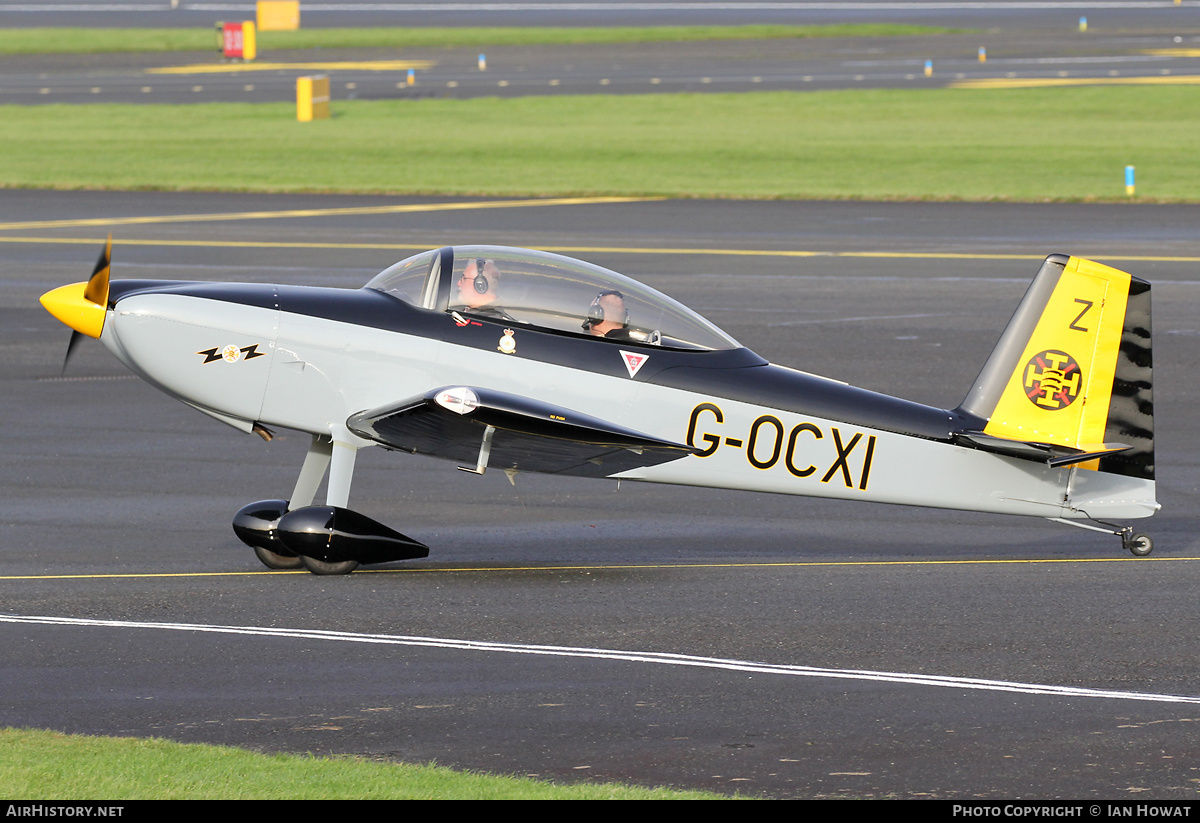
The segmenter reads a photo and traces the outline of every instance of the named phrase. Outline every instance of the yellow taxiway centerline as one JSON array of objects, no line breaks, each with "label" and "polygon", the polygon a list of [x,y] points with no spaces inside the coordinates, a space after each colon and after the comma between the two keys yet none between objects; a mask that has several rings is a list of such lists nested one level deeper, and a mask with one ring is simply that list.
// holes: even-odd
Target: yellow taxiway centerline
[{"label": "yellow taxiway centerline", "polygon": [[1169,48],[1167,49],[1152,49],[1143,51],[1142,54],[1153,56],[1192,57],[1200,57],[1200,49],[1196,48]]},{"label": "yellow taxiway centerline", "polygon": [[[789,250],[640,247],[536,246],[539,250],[568,255],[596,254],[679,255],[731,257],[908,259],[983,260],[1009,260],[1042,261],[1045,254],[1014,254],[919,252]],[[430,244],[379,243],[349,243],[277,241],[163,240],[121,239],[117,245],[156,247],[364,250],[422,251],[430,249]],[[1126,255],[1097,254],[1088,255],[1096,261],[1200,263],[1200,256]],[[23,236],[13,237],[0,236],[0,243],[18,243],[59,245],[95,245],[105,243],[105,238],[67,238]]]},{"label": "yellow taxiway centerline", "polygon": [[949,84],[948,88],[961,89],[1010,89],[1077,86],[1116,85],[1200,85],[1200,75],[1162,75],[1156,76],[1072,78],[988,78],[956,81]]},{"label": "yellow taxiway centerline", "polygon": [[[513,566],[359,569],[354,572],[355,576],[366,574],[386,574],[511,572],[669,570],[721,569],[734,568],[742,569],[884,567],[1047,564],[1184,562],[1200,560],[1196,557],[1109,557],[1111,558],[950,560],[886,561],[812,561],[757,563],[651,564],[551,566]],[[310,574],[305,570],[254,570],[241,572],[141,573],[118,573],[0,576],[0,581],[25,580],[113,579],[253,576],[289,574]]]},{"label": "yellow taxiway centerline", "polygon": [[98,218],[0,223],[0,230],[59,228],[223,221],[227,220],[276,219],[323,216],[343,216],[389,214],[485,209],[647,202],[665,199],[653,197],[575,197],[571,198],[513,199],[490,201],[462,202],[288,210],[150,216],[115,218]]},{"label": "yellow taxiway centerline", "polygon": [[[525,208],[628,203],[662,201],[664,197],[610,196],[496,200],[352,207],[73,219],[0,223],[0,231],[194,223],[208,222],[440,212],[485,209]],[[910,259],[973,260],[1043,260],[1043,254],[866,251],[615,246],[538,246],[543,251],[572,255],[601,254],[678,255],[731,257]],[[118,243],[128,246],[226,248],[424,251],[429,244],[298,241],[230,241],[216,240],[122,239]],[[63,244],[94,245],[104,239],[0,235],[0,243]],[[1198,256],[1140,255],[1096,255],[1094,259],[1124,262],[1200,262]]]}]

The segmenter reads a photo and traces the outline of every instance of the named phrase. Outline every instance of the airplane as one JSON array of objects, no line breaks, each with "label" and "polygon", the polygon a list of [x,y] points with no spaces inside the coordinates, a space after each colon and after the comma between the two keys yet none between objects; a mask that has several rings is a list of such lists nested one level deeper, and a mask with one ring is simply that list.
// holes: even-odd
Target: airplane
[{"label": "airplane", "polygon": [[[1090,260],[1055,253],[1046,258],[992,353],[957,409],[940,409],[767,362],[681,303],[626,276],[583,261],[541,251],[494,246],[452,246],[422,252],[390,266],[359,289],[134,279],[111,281],[111,235],[89,280],[51,290],[40,299],[50,313],[74,330],[67,355],[81,336],[93,337],[150,385],[241,431],[270,439],[275,428],[308,433],[311,443],[290,497],[249,503],[234,516],[233,530],[269,569],[305,569],[316,574],[348,574],[358,566],[427,557],[429,547],[348,507],[356,453],[371,446],[455,460],[463,472],[541,472],[1034,516],[1118,536],[1135,557],[1152,552],[1151,536],[1112,522],[1155,514],[1150,283]],[[328,471],[324,506],[313,501]]]}]

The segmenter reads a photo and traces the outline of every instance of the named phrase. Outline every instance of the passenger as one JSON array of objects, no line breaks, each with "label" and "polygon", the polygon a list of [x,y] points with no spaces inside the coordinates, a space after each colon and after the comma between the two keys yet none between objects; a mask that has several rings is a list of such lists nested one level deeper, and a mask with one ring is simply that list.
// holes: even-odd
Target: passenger
[{"label": "passenger", "polygon": [[628,328],[629,313],[626,307],[623,294],[616,290],[600,292],[589,307],[587,318],[581,327],[591,335],[608,339],[629,342],[635,341]]},{"label": "passenger", "polygon": [[457,283],[460,306],[472,315],[513,323],[513,318],[502,308],[496,304],[501,273],[493,260],[473,257],[468,263]]}]

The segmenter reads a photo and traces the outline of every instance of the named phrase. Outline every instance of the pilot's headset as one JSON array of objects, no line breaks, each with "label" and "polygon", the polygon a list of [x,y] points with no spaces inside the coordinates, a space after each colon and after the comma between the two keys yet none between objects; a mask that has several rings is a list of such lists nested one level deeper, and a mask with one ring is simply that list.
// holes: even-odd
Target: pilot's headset
[{"label": "pilot's headset", "polygon": [[[621,298],[624,304],[624,295],[619,291],[614,289],[600,292],[589,306],[587,320],[582,324],[582,328],[589,331],[594,326],[604,321],[605,317],[604,309],[601,304],[601,298],[610,295],[615,295]],[[630,313],[626,305],[622,325],[628,327],[630,320]]]},{"label": "pilot's headset", "polygon": [[[488,279],[485,275],[485,268],[487,261],[482,258],[475,258],[475,262],[477,273],[473,281],[474,290],[479,294],[486,294],[491,287]],[[493,263],[493,272],[496,266]]]}]

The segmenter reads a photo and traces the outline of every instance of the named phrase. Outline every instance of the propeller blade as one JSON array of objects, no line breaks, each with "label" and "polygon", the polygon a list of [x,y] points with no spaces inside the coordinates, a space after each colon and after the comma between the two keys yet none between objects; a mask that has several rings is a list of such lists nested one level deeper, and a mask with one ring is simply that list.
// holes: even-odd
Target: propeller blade
[{"label": "propeller blade", "polygon": [[105,246],[97,262],[92,275],[88,282],[83,294],[84,298],[106,309],[108,299],[110,278],[112,237],[110,232],[107,238]]},{"label": "propeller blade", "polygon": [[73,330],[72,332],[64,359],[61,374],[64,374],[69,361],[78,343],[84,336],[83,334],[78,331]]}]

